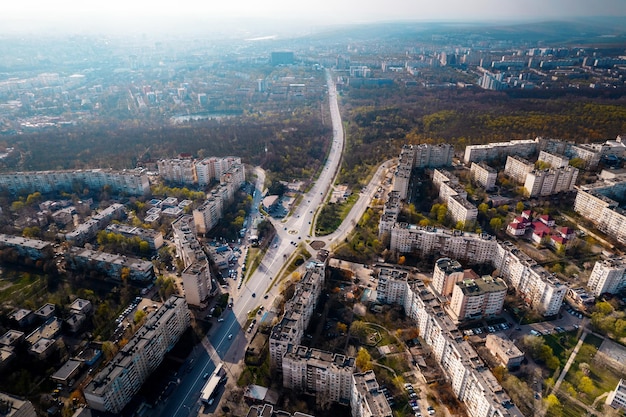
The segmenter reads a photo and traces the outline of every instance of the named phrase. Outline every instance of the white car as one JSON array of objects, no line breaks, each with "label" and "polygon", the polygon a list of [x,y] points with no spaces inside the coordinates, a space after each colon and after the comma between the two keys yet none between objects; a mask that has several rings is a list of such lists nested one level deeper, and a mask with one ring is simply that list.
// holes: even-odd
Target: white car
[{"label": "white car", "polygon": [[230,340],[233,338],[233,334],[229,334],[228,337],[229,341]]},{"label": "white car", "polygon": [[216,321],[220,322],[224,322],[224,318],[218,318],[218,320]]}]

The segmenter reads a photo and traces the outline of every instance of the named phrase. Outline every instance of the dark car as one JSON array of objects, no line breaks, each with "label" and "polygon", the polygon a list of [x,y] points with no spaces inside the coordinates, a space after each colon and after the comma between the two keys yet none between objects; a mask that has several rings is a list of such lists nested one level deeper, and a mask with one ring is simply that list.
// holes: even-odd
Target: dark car
[{"label": "dark car", "polygon": [[256,297],[256,293],[252,293],[252,296],[253,298]]}]

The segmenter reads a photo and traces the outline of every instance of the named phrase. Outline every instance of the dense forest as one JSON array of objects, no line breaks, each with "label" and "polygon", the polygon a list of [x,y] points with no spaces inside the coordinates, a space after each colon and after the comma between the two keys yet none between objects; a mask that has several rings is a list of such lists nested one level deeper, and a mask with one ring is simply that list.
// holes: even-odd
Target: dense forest
[{"label": "dense forest", "polygon": [[198,157],[235,155],[241,157],[245,163],[261,166],[285,179],[308,179],[317,170],[327,151],[331,135],[330,128],[322,123],[320,111],[314,112],[305,107],[288,113],[270,117],[244,116],[219,120],[208,120],[176,125],[139,124],[134,122],[109,121],[105,122],[92,122],[77,126],[5,138],[4,145],[16,149],[9,157],[0,161],[0,169],[4,171],[17,171],[63,169],[108,168],[120,169],[129,168],[162,158],[172,158],[181,153],[188,153]]},{"label": "dense forest", "polygon": [[397,156],[405,143],[453,143],[458,154],[466,145],[543,136],[584,142],[612,139],[626,131],[626,97],[624,91],[598,90],[560,90],[556,91],[536,90],[487,91],[475,88],[464,89],[456,88],[428,89],[396,85],[386,88],[353,88],[344,93],[342,101],[344,120],[347,124],[347,150],[339,181],[355,186],[363,183],[371,169],[382,161]]}]

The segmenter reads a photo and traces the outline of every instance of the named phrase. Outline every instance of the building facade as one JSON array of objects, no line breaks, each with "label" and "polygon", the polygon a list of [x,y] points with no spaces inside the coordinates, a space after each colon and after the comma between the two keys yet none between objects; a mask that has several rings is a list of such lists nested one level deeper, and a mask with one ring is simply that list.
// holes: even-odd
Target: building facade
[{"label": "building facade", "polygon": [[525,159],[515,155],[507,157],[504,174],[516,182],[522,184],[526,181],[527,174],[534,169],[534,164]]},{"label": "building facade", "polygon": [[493,168],[483,162],[476,163],[472,162],[470,169],[474,182],[478,184],[484,188],[488,191],[494,188],[496,183],[497,177],[497,171]]},{"label": "building facade", "polygon": [[172,296],[157,310],[151,313],[144,324],[124,347],[120,351],[93,379],[84,389],[84,396],[90,408],[100,411],[119,414],[122,410],[139,390],[145,381],[162,361],[166,353],[170,351],[190,324],[190,316],[187,304],[183,298],[176,296]]},{"label": "building facade", "polygon": [[609,293],[614,294],[618,292],[626,286],[626,258],[620,257],[616,257],[614,258],[604,259],[596,261],[593,269],[590,275],[587,286],[594,295],[599,297],[604,293]]},{"label": "building facade", "polygon": [[317,402],[350,404],[352,389],[352,375],[355,369],[355,358],[298,345],[293,345],[288,347],[283,357],[282,364],[283,387],[296,391],[316,396]]},{"label": "building facade", "polygon": [[502,279],[488,276],[484,276],[478,279],[463,280],[456,283],[453,290],[449,307],[452,317],[459,321],[495,316],[502,312],[507,289],[506,285]]},{"label": "building facade", "polygon": [[354,373],[352,376],[352,391],[350,403],[351,413],[351,417],[392,417],[393,413],[382,390],[380,388],[373,370],[362,373]]}]

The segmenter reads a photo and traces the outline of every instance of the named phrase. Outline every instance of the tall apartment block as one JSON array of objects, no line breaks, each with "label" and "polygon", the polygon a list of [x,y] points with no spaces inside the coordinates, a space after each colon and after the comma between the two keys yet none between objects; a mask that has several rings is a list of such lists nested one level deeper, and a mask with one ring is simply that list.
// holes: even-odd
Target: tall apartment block
[{"label": "tall apartment block", "polygon": [[447,206],[450,217],[456,222],[460,222],[467,224],[476,220],[478,213],[477,208],[467,200],[467,193],[460,184],[456,176],[445,170],[435,169],[433,173],[433,183],[439,190],[439,197]]},{"label": "tall apartment block", "polygon": [[499,278],[493,278],[489,276],[484,276],[478,279],[463,280],[456,283],[453,290],[450,304],[448,308],[453,318],[459,321],[477,319],[494,316],[501,313],[503,308],[507,287],[503,280]]},{"label": "tall apartment block", "polygon": [[370,370],[363,373],[354,373],[352,376],[352,391],[350,404],[352,417],[393,417],[392,411],[383,392],[380,388],[373,371]]},{"label": "tall apartment block", "polygon": [[497,242],[494,237],[485,233],[480,234],[430,227],[422,227],[405,223],[396,223],[392,229],[390,240],[390,250],[402,253],[409,253],[413,252],[421,256],[438,254],[477,264],[491,261],[496,250]]},{"label": "tall apartment block", "polygon": [[525,180],[524,185],[526,196],[533,197],[547,196],[555,194],[574,190],[575,184],[580,170],[571,166],[567,166],[560,168],[553,168],[545,170],[534,170],[528,173]]},{"label": "tall apartment block", "polygon": [[622,257],[616,257],[596,261],[593,269],[590,275],[587,286],[595,296],[600,296],[604,293],[609,293],[614,294],[618,292],[626,286],[626,258]]},{"label": "tall apartment block", "polygon": [[84,389],[84,396],[90,408],[100,411],[119,414],[137,392],[148,377],[161,363],[166,353],[170,351],[190,324],[190,316],[187,304],[183,298],[176,296],[172,296],[157,310],[151,313],[144,324],[124,347],[120,351],[93,379]]},{"label": "tall apartment block", "polygon": [[465,164],[469,165],[472,162],[489,161],[511,155],[517,155],[523,157],[528,157],[537,153],[538,145],[538,141],[534,140],[514,140],[509,142],[497,142],[481,145],[474,145],[466,146],[465,150],[464,159]]},{"label": "tall apartment block", "polygon": [[496,183],[497,177],[497,171],[493,168],[483,162],[476,163],[472,162],[470,169],[471,174],[474,182],[478,184],[488,191],[494,188]]},{"label": "tall apartment block", "polygon": [[505,241],[498,244],[496,252],[491,263],[495,268],[500,270],[500,274],[516,291],[519,298],[545,316],[550,316],[558,314],[564,298],[567,293],[568,287],[558,280],[550,273],[510,242]]},{"label": "tall apartment block", "polygon": [[435,291],[441,296],[448,297],[452,295],[455,283],[463,279],[464,275],[463,269],[461,265],[458,261],[447,258],[441,258],[436,261],[434,268],[432,286]]},{"label": "tall apartment block", "polygon": [[598,229],[613,237],[621,243],[626,245],[626,216],[618,201],[626,201],[626,181],[607,181],[592,184],[579,186],[574,205],[574,210],[595,224]]},{"label": "tall apartment block", "polygon": [[382,303],[389,304],[401,304],[405,297],[406,283],[408,276],[408,272],[394,268],[381,267],[378,274],[377,293],[377,300]]},{"label": "tall apartment block", "polygon": [[165,159],[157,161],[157,165],[159,174],[166,182],[177,184],[192,184],[197,182],[197,178],[195,170],[195,162],[191,159]]},{"label": "tall apartment block", "polygon": [[318,402],[333,402],[349,404],[352,391],[352,375],[355,369],[355,358],[303,346],[290,345],[284,355],[282,362],[283,387],[296,391],[316,396]]},{"label": "tall apartment block", "polygon": [[118,171],[99,169],[91,170],[51,171],[19,172],[0,174],[0,189],[5,189],[14,195],[20,192],[31,193],[37,191],[43,193],[58,191],[72,192],[75,184],[82,184],[91,190],[101,190],[104,186],[108,186],[112,192],[116,193],[141,196],[150,193],[150,186],[148,178],[141,170],[130,170]]},{"label": "tall apartment block", "polygon": [[324,284],[325,276],[325,265],[321,263],[312,263],[307,266],[305,274],[297,284],[296,289],[292,298],[286,302],[284,309],[285,313],[277,325],[272,328],[269,341],[270,347],[270,365],[272,369],[280,371],[283,369],[282,364],[284,354],[288,351],[289,346],[295,346],[299,345],[306,329],[312,317]]},{"label": "tall apartment block", "polygon": [[569,166],[569,158],[561,154],[554,153],[550,153],[546,151],[541,150],[539,154],[538,161],[549,163],[551,168],[563,168]]},{"label": "tall apartment block", "polygon": [[505,175],[506,175],[518,183],[523,184],[526,180],[527,174],[534,169],[534,164],[525,159],[515,155],[512,156],[508,156],[506,162],[504,171]]},{"label": "tall apartment block", "polygon": [[182,273],[183,286],[186,300],[188,304],[196,306],[201,306],[208,296],[211,290],[211,275],[207,257],[196,237],[191,216],[182,216],[172,223],[173,236],[177,254],[183,261],[185,268]]},{"label": "tall apartment block", "polygon": [[458,399],[466,405],[469,416],[474,417],[491,417],[495,416],[522,417],[522,415],[473,348],[465,339],[451,319],[443,312],[443,308],[436,297],[428,291],[422,280],[415,280],[410,282],[405,303],[409,316],[415,319],[420,335],[431,348],[435,358],[449,378],[452,390]]}]

